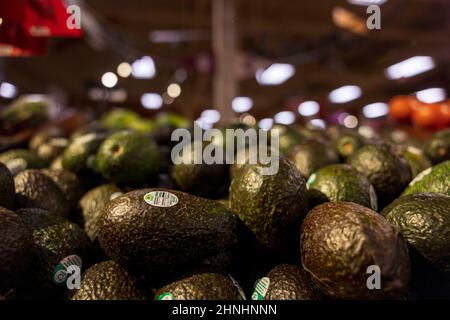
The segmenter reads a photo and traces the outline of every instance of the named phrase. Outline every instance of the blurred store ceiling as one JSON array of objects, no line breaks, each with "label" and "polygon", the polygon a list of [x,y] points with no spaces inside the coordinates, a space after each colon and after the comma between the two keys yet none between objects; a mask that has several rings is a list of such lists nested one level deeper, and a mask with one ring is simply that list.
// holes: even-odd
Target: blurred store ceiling
[{"label": "blurred store ceiling", "polygon": [[[251,97],[255,103],[252,112],[256,117],[272,116],[281,109],[294,109],[298,101],[313,99],[323,101],[333,89],[346,85],[359,85],[363,92],[362,97],[343,106],[349,109],[356,109],[370,103],[385,101],[394,94],[414,92],[427,87],[446,86],[450,83],[450,0],[388,0],[381,7],[382,29],[359,35],[337,27],[333,21],[333,10],[340,7],[363,19],[367,17],[365,6],[354,5],[344,0],[297,1],[285,0],[236,0],[238,49],[236,70],[239,75],[238,95]],[[105,72],[114,71],[122,61],[131,62],[145,55],[151,56],[156,63],[157,75],[151,80],[119,79],[118,87],[128,90],[128,99],[122,105],[138,110],[142,108],[140,100],[143,93],[154,92],[162,94],[173,80],[176,70],[185,69],[188,76],[182,84],[182,95],[171,104],[163,107],[195,118],[207,107],[212,107],[212,73],[215,65],[211,47],[211,0],[86,0],[82,2],[93,20],[94,26],[84,40],[58,39],[52,40],[49,55],[45,57],[1,59],[5,79],[19,87],[20,92],[44,92],[53,87],[60,88],[66,92],[75,106],[94,104],[88,97],[88,88],[101,84],[100,79]],[[383,71],[391,65],[416,55],[433,57],[437,67],[431,71],[408,79],[396,81],[387,79]],[[261,86],[255,79],[254,72],[257,67],[265,67],[275,62],[294,64],[296,74],[286,82],[277,86]]]}]

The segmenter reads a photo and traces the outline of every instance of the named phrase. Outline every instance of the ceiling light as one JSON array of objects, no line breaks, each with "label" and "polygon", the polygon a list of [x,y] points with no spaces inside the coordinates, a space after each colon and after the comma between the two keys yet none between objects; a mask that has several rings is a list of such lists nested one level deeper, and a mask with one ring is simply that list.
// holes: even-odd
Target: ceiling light
[{"label": "ceiling light", "polygon": [[17,95],[17,91],[18,91],[16,86],[12,84],[7,82],[4,82],[0,84],[0,96],[7,99],[11,99],[15,97]]},{"label": "ceiling light", "polygon": [[156,70],[155,65],[153,59],[149,56],[145,56],[133,62],[132,67],[132,76],[138,79],[149,79],[153,78],[156,74]]},{"label": "ceiling light", "polygon": [[364,6],[377,5],[379,6],[385,3],[388,0],[348,0],[348,1],[350,4]]},{"label": "ceiling light", "polygon": [[130,64],[126,62],[124,62],[120,64],[119,65],[117,68],[117,72],[120,77],[125,78],[126,78],[130,76],[132,72],[132,68]]},{"label": "ceiling light", "polygon": [[270,130],[273,126],[274,122],[273,119],[269,118],[265,118],[261,120],[260,120],[258,124],[259,128],[266,131]]},{"label": "ceiling light", "polygon": [[348,128],[356,128],[358,125],[358,119],[353,115],[349,115],[345,117],[344,122],[344,126]]},{"label": "ceiling light", "polygon": [[442,88],[431,88],[419,91],[416,93],[417,99],[423,102],[428,103],[435,103],[440,102],[444,100],[446,100],[447,96],[446,94],[446,90]]},{"label": "ceiling light", "polygon": [[262,69],[258,69],[255,74],[257,82],[262,85],[279,85],[285,82],[292,77],[295,73],[295,68],[292,64],[287,64],[275,63],[268,67],[266,70]]},{"label": "ceiling light", "polygon": [[176,83],[173,83],[169,85],[167,89],[167,94],[172,98],[178,98],[181,94],[181,89],[180,85]]},{"label": "ceiling light", "polygon": [[388,114],[389,110],[389,106],[385,103],[377,102],[379,103],[373,103],[365,106],[362,111],[364,116],[369,119],[374,118],[382,117]]},{"label": "ceiling light", "polygon": [[347,85],[334,90],[329,94],[329,98],[331,102],[336,103],[346,103],[357,99],[362,96],[362,91],[360,87],[353,85]]},{"label": "ceiling light", "polygon": [[220,120],[221,116],[219,111],[212,109],[207,109],[202,112],[201,117],[202,120],[208,123],[212,123],[212,124],[216,123]]},{"label": "ceiling light", "polygon": [[314,119],[310,121],[310,125],[311,124],[316,127],[318,127],[324,129],[326,128],[326,125],[324,120],[320,119]]},{"label": "ceiling light", "polygon": [[315,101],[305,101],[299,105],[298,110],[299,114],[306,117],[312,116],[316,114],[320,111],[320,105]]},{"label": "ceiling light", "polygon": [[116,86],[118,82],[118,78],[115,73],[110,72],[106,72],[102,77],[102,83],[105,87],[110,88],[112,88]]},{"label": "ceiling light", "polygon": [[289,125],[295,122],[295,115],[293,112],[289,111],[284,111],[277,113],[274,118],[275,122],[279,124]]},{"label": "ceiling light", "polygon": [[239,113],[248,112],[253,106],[253,101],[251,98],[247,97],[235,97],[232,102],[232,108],[235,112]]},{"label": "ceiling light", "polygon": [[427,56],[415,56],[393,65],[389,67],[385,70],[385,76],[389,79],[393,80],[394,79],[398,79],[412,77],[421,73],[423,73],[432,69],[435,67],[435,62],[431,57]]},{"label": "ceiling light", "polygon": [[156,110],[161,108],[163,103],[163,99],[162,99],[161,95],[160,95],[156,93],[146,93],[142,95],[141,100],[141,104],[142,104],[144,108],[151,110]]}]

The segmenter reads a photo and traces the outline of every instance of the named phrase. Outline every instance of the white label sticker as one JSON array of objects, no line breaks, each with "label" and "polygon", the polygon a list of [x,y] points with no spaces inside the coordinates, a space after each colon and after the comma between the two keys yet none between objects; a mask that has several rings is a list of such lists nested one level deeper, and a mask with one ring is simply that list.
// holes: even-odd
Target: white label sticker
[{"label": "white label sticker", "polygon": [[177,196],[176,195],[166,191],[152,191],[154,192],[147,193],[144,197],[144,201],[149,204],[156,207],[170,207],[175,206],[178,202],[179,201]]},{"label": "white label sticker", "polygon": [[68,267],[73,265],[78,266],[81,270],[82,264],[82,259],[77,255],[70,255],[61,260],[55,267],[53,271],[52,278],[55,284],[63,284],[66,280],[68,276],[67,269]]},{"label": "white label sticker", "polygon": [[253,294],[252,295],[252,300],[264,300],[270,285],[270,278],[266,277],[264,277],[262,278],[256,282]]}]

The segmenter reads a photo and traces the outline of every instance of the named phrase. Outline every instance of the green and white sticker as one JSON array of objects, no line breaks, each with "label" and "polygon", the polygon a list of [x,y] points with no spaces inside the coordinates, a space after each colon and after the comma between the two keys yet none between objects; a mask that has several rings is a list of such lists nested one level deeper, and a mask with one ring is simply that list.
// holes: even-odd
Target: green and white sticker
[{"label": "green and white sticker", "polygon": [[10,171],[13,176],[17,175],[20,172],[28,168],[28,164],[26,160],[21,158],[17,158],[9,161],[5,164]]},{"label": "green and white sticker", "polygon": [[309,189],[313,183],[314,183],[317,178],[317,174],[316,173],[312,173],[307,182],[307,188]]},{"label": "green and white sticker", "polygon": [[159,207],[170,207],[174,206],[179,202],[178,198],[175,194],[165,191],[153,191],[149,193],[147,193],[144,197],[144,201],[152,206]]},{"label": "green and white sticker", "polygon": [[418,182],[422,180],[423,180],[424,177],[430,174],[433,168],[431,167],[423,171],[418,175],[417,174],[416,178],[411,181],[409,185],[412,186],[416,184]]},{"label": "green and white sticker", "polygon": [[156,300],[174,300],[174,298],[172,294],[167,292],[165,293],[163,293],[159,296],[158,296]]},{"label": "green and white sticker", "polygon": [[230,275],[228,275],[231,280],[236,288],[238,289],[239,293],[243,300],[246,300],[246,298],[245,294],[243,290],[237,281]]},{"label": "green and white sticker", "polygon": [[58,285],[64,284],[66,281],[68,276],[67,269],[70,266],[75,265],[79,267],[81,270],[82,264],[82,259],[77,255],[70,255],[61,260],[55,267],[52,274],[52,278],[54,283]]},{"label": "green and white sticker", "polygon": [[270,280],[268,277],[264,277],[262,278],[256,282],[254,290],[252,296],[252,300],[264,300],[270,285]]}]

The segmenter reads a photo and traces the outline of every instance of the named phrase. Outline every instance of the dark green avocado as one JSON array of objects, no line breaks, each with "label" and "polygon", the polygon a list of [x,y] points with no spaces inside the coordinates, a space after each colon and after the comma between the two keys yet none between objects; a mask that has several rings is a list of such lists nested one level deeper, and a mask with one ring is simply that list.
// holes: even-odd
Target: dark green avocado
[{"label": "dark green avocado", "polygon": [[245,300],[245,295],[237,282],[230,276],[224,273],[210,272],[206,272],[204,273],[198,273],[167,285],[162,288],[156,293],[155,298],[157,300]]},{"label": "dark green avocado", "polygon": [[90,172],[95,169],[95,156],[100,146],[107,136],[107,134],[103,133],[90,133],[75,137],[63,153],[61,161],[62,167],[66,170],[73,172],[77,174],[83,173]]},{"label": "dark green avocado", "polygon": [[439,164],[427,169],[422,172],[412,180],[402,194],[402,196],[415,193],[428,192],[442,193],[443,194],[450,195],[450,160]]},{"label": "dark green avocado", "polygon": [[6,208],[8,209],[12,209],[14,202],[15,194],[15,190],[14,179],[11,173],[7,167],[2,163],[0,163],[0,207]]},{"label": "dark green avocado", "polygon": [[83,275],[81,282],[80,289],[73,292],[75,293],[71,296],[71,300],[144,300],[149,293],[144,292],[138,280],[130,274],[116,262],[110,260],[96,264],[88,269]]},{"label": "dark green avocado", "polygon": [[101,145],[98,151],[96,162],[98,171],[107,179],[116,183],[133,184],[145,183],[156,177],[159,169],[160,156],[158,147],[154,141],[148,136],[140,133],[128,131],[123,131],[112,135]]},{"label": "dark green avocado", "polygon": [[198,164],[194,163],[196,153],[193,147],[191,147],[189,153],[183,161],[184,154],[181,151],[176,159],[172,169],[171,176],[181,191],[202,197],[213,198],[223,195],[228,189],[230,182],[228,165],[217,163],[207,164],[203,162]]},{"label": "dark green avocado", "polygon": [[264,165],[246,165],[232,181],[230,189],[230,207],[253,233],[263,250],[273,253],[281,252],[292,238],[297,238],[300,223],[308,208],[306,184],[304,178],[292,163],[284,158],[279,158],[279,170],[274,175],[264,175]]},{"label": "dark green avocado", "polygon": [[302,268],[295,265],[281,264],[272,269],[267,275],[257,281],[254,288],[252,296],[252,300],[323,300],[325,297],[317,285],[312,280],[310,275]]},{"label": "dark green avocado", "polygon": [[93,241],[97,238],[98,232],[98,228],[97,223],[100,216],[107,203],[111,200],[120,195],[122,195],[121,189],[116,186],[112,184],[106,184],[97,187],[91,190],[84,195],[79,202],[82,213],[84,220],[84,227],[85,231],[91,240]]},{"label": "dark green avocado", "polygon": [[278,130],[279,136],[279,150],[281,154],[287,156],[291,152],[294,147],[302,142],[304,138],[302,134],[301,134],[295,129],[291,127],[279,124],[278,124],[273,126],[273,128],[268,132],[271,134],[276,130]]},{"label": "dark green avocado", "polygon": [[54,212],[63,217],[68,217],[70,212],[70,204],[57,184],[49,177],[41,171],[32,169],[33,170],[26,170],[21,172],[15,177],[16,207],[19,208],[40,208]]},{"label": "dark green avocado", "polygon": [[311,174],[320,168],[326,165],[339,162],[339,158],[335,150],[331,147],[325,143],[315,140],[310,139],[304,141],[300,144],[293,148],[291,152],[288,157],[294,164],[303,176],[308,179]]},{"label": "dark green avocado", "polygon": [[333,202],[343,201],[356,203],[377,211],[377,197],[374,189],[367,177],[349,165],[341,164],[335,164],[323,167],[311,175],[307,183],[310,203],[310,207],[319,203],[329,201],[335,201]]},{"label": "dark green avocado", "polygon": [[421,150],[417,148],[412,146],[407,146],[409,147],[401,148],[398,152],[398,154],[405,159],[408,163],[411,169],[412,178],[414,178],[423,171],[427,169],[433,165],[428,158],[424,154]]},{"label": "dark green avocado", "polygon": [[15,177],[18,173],[27,169],[40,169],[46,167],[46,162],[34,153],[28,150],[22,149],[15,149],[4,152],[0,154],[0,162],[4,163]]},{"label": "dark green avocado", "polygon": [[30,294],[41,298],[50,297],[56,294],[63,292],[67,289],[65,281],[67,277],[65,270],[65,264],[81,264],[80,268],[82,273],[90,265],[93,258],[93,248],[89,239],[81,228],[60,216],[41,209],[21,209],[16,212],[28,224],[32,230],[34,241],[34,246],[31,264],[32,267],[27,274],[20,290],[22,294]]},{"label": "dark green avocado", "polygon": [[366,144],[365,139],[357,133],[352,131],[346,132],[341,134],[334,142],[335,147],[339,155],[344,159],[345,159],[352,155],[353,153]]},{"label": "dark green avocado", "polygon": [[212,200],[208,200],[177,191],[158,189],[143,189],[130,192],[116,198],[108,203],[103,211],[98,222],[100,244],[106,254],[129,270],[138,272],[157,280],[163,280],[166,275],[178,274],[203,265],[219,266],[225,268],[233,262],[234,251],[238,244],[241,223],[233,212]]},{"label": "dark green avocado", "polygon": [[375,189],[378,199],[378,206],[382,208],[396,198],[404,189],[411,179],[411,170],[408,164],[394,153],[390,147],[386,145],[367,145],[360,148],[347,159],[347,163],[352,166],[367,177]]},{"label": "dark green avocado", "polygon": [[77,204],[83,193],[83,188],[80,181],[76,175],[70,171],[64,170],[43,169],[40,171],[50,178],[60,189],[72,208],[75,208]]},{"label": "dark green avocado", "polygon": [[450,129],[440,131],[434,134],[431,139],[427,141],[426,145],[424,147],[425,154],[431,159],[434,164],[437,164],[450,159]]},{"label": "dark green avocado", "polygon": [[[372,210],[357,204],[346,202],[329,202],[316,207],[308,213],[301,228],[301,258],[303,267],[310,273],[313,279],[325,293],[333,298],[344,299],[369,299],[400,298],[407,292],[410,273],[410,264],[407,245],[401,236],[399,228],[389,223],[384,217]],[[373,266],[379,266],[380,275],[380,289],[368,289],[369,277],[374,273],[370,271]]]},{"label": "dark green avocado", "polygon": [[391,223],[399,227],[404,238],[436,267],[445,272],[450,272],[450,196],[436,193],[414,193],[397,199],[382,211],[382,215]]},{"label": "dark green avocado", "polygon": [[0,208],[0,294],[5,293],[16,286],[30,265],[33,247],[33,240],[31,231],[27,224],[15,213],[4,208]]}]

